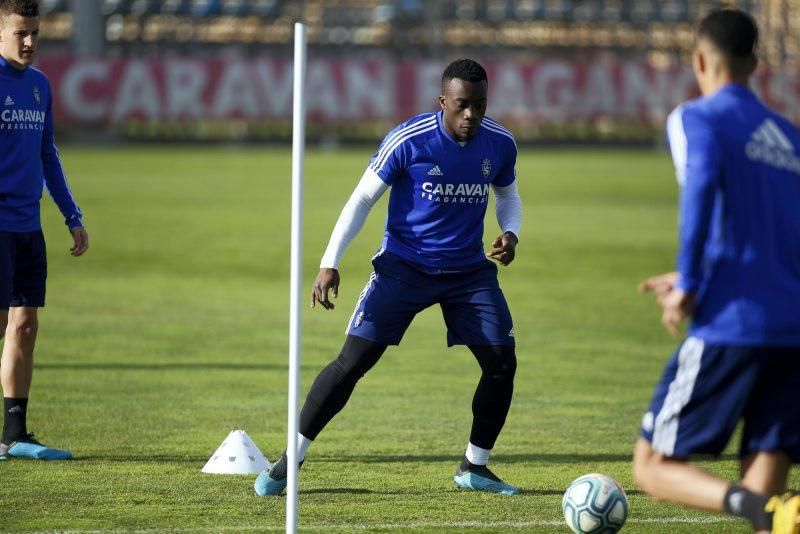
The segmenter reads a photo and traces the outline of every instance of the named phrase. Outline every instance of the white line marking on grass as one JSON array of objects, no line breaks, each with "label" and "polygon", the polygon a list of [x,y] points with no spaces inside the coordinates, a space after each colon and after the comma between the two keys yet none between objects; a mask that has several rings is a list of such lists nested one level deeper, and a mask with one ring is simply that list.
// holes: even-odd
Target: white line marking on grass
[{"label": "white line marking on grass", "polygon": [[[552,527],[566,525],[563,520],[533,520],[531,521],[464,521],[442,522],[423,522],[368,524],[306,525],[300,524],[299,529],[303,531],[358,530],[408,530],[450,528],[503,528],[522,529],[536,527]],[[132,530],[128,529],[100,530],[71,530],[59,531],[63,534],[96,534],[123,533],[133,534],[180,533],[203,532],[203,533],[257,531],[285,531],[285,526],[281,525],[270,526],[260,525],[250,526],[229,526],[141,529]],[[727,523],[740,520],[728,516],[711,517],[699,517],[678,516],[674,517],[646,518],[629,518],[625,524],[706,524]]]}]

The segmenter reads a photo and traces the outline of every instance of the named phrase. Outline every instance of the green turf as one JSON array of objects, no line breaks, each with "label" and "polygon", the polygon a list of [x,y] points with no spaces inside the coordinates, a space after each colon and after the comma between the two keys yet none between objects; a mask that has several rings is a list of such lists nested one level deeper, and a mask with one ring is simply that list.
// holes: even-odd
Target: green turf
[{"label": "green turf", "polygon": [[[52,464],[13,460],[0,464],[0,531],[109,530],[237,531],[283,528],[285,499],[254,497],[251,477],[200,474],[203,464],[231,429],[243,427],[272,461],[285,443],[287,374],[290,169],[290,151],[171,148],[68,149],[62,154],[74,190],[85,211],[92,246],[85,258],[73,259],[59,215],[47,198],[44,213],[50,263],[48,306],[42,314],[29,423],[43,441],[74,450],[76,460]],[[429,310],[415,319],[400,348],[391,348],[359,386],[350,403],[313,445],[301,476],[301,526],[323,530],[508,531],[567,532],[560,519],[560,496],[571,480],[587,472],[603,472],[619,480],[629,493],[631,512],[627,532],[747,532],[746,524],[650,501],[632,484],[629,458],[653,385],[675,343],[661,330],[653,303],[633,290],[639,279],[672,266],[676,223],[676,189],[667,155],[651,151],[523,150],[517,171],[526,218],[516,262],[500,274],[515,319],[519,364],[514,403],[492,464],[505,479],[523,488],[522,496],[510,497],[459,492],[451,478],[469,434],[471,396],[479,368],[464,348],[446,349],[444,325],[438,310]],[[370,271],[369,258],[379,244],[386,205],[382,200],[340,266],[343,279],[336,311],[306,310],[303,321],[303,392],[326,362],[337,354],[351,309]],[[304,299],[337,215],[365,165],[370,149],[307,155]],[[731,454],[708,466],[717,473],[735,478],[736,463]],[[490,209],[487,237],[498,232]]]}]

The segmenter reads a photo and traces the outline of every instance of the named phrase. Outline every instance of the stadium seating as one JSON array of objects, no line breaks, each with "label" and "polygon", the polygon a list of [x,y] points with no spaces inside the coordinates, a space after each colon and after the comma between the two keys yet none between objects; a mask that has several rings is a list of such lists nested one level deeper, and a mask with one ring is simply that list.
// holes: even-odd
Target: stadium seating
[{"label": "stadium seating", "polygon": [[139,17],[144,17],[156,14],[160,12],[162,2],[159,0],[132,0],[129,11],[131,15]]},{"label": "stadium seating", "polygon": [[67,11],[68,7],[66,0],[40,0],[39,5],[41,14],[45,15]]},{"label": "stadium seating", "polygon": [[162,4],[160,12],[165,15],[182,16],[186,16],[190,14],[191,0],[164,0]]},{"label": "stadium seating", "polygon": [[206,18],[220,15],[222,6],[220,0],[192,0],[190,14],[194,18]]},{"label": "stadium seating", "polygon": [[280,13],[282,1],[280,0],[254,0],[244,2],[247,4],[246,9],[249,15],[265,18],[276,18]]},{"label": "stadium seating", "polygon": [[249,15],[249,2],[246,0],[223,0],[220,9],[222,15],[234,17],[243,17]]},{"label": "stadium seating", "polygon": [[[310,46],[398,47],[400,52],[409,51],[408,44],[424,53],[425,47],[454,47],[460,50],[486,47],[533,49],[581,45],[597,48],[681,51],[691,46],[691,25],[708,10],[721,4],[734,5],[748,9],[762,4],[751,0],[589,0],[438,0],[434,2],[414,0],[98,0],[105,21],[108,46],[127,47],[141,41],[154,43],[165,49],[188,42],[203,46],[262,43],[266,45],[291,43],[291,23],[302,18],[309,26]],[[46,38],[50,40],[68,40],[72,26],[68,0],[41,0]],[[236,31],[237,20],[246,21],[247,31]],[[800,29],[800,15],[794,7],[796,15],[791,19]],[[794,0],[775,0],[769,4],[785,3],[787,8]]]},{"label": "stadium seating", "polygon": [[661,20],[668,23],[673,22],[684,22],[689,20],[690,13],[688,0],[669,0],[664,2],[660,10],[661,16]]},{"label": "stadium seating", "polygon": [[103,0],[101,4],[101,12],[105,17],[109,17],[113,15],[123,15],[129,13],[129,0]]}]

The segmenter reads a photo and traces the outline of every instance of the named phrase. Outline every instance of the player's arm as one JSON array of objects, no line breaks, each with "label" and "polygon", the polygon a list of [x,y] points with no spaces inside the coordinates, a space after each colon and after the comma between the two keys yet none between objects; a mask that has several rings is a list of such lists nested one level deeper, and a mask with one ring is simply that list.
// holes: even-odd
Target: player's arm
[{"label": "player's arm", "polygon": [[492,189],[495,196],[495,210],[498,223],[503,233],[494,240],[491,251],[486,254],[488,258],[495,260],[505,266],[509,265],[515,259],[515,248],[518,243],[522,216],[522,205],[517,186],[514,180],[510,185],[504,186],[492,185]]},{"label": "player's arm", "polygon": [[[679,123],[676,116],[669,124],[670,143],[679,145],[679,150],[673,150],[679,177],[683,178],[680,203],[679,246],[676,263],[678,276],[673,289],[659,300],[663,309],[662,322],[666,329],[676,337],[680,335],[678,325],[693,313],[695,295],[703,278],[703,262],[706,243],[711,230],[715,199],[720,184],[721,164],[721,152],[717,135],[709,121],[695,109],[689,108],[681,110]],[[681,152],[680,143],[684,146]]]},{"label": "player's arm", "polygon": [[329,243],[321,261],[320,270],[313,287],[311,304],[313,308],[318,301],[325,309],[334,309],[334,304],[328,299],[329,290],[335,299],[338,295],[338,288],[340,281],[338,270],[339,263],[347,247],[362,228],[371,209],[389,187],[372,169],[368,167],[342,211],[332,233]]},{"label": "player's arm", "polygon": [[486,253],[486,257],[506,266],[510,264],[515,258],[515,250],[519,240],[522,217],[522,205],[517,186],[516,177],[517,146],[512,137],[510,141],[507,145],[507,158],[506,163],[491,184],[495,199],[495,209],[497,220],[502,232],[492,243],[492,250]]},{"label": "player's arm", "polygon": [[[672,157],[675,169],[676,177],[679,186],[683,186],[685,182],[686,161],[687,155],[686,138],[683,128],[683,121],[682,117],[684,106],[680,105],[670,113],[667,122],[667,141]],[[679,274],[676,270],[651,276],[639,283],[637,287],[638,291],[643,293],[652,292],[658,304],[662,305],[664,298],[672,292],[678,282]]]},{"label": "player's arm", "polygon": [[82,213],[74,199],[68,185],[54,138],[54,123],[52,109],[52,98],[50,95],[46,110],[42,138],[41,157],[46,188],[64,217],[73,239],[73,245],[70,250],[72,256],[81,256],[88,248],[88,234],[83,226]]}]

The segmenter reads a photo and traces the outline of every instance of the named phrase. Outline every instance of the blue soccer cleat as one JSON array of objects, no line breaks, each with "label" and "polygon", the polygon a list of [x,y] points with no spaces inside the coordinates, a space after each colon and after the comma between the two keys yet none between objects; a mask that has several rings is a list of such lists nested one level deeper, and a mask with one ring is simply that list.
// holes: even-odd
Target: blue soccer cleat
[{"label": "blue soccer cleat", "polygon": [[[258,476],[254,484],[254,491],[258,496],[279,495],[284,491],[287,485],[287,466],[288,460],[285,450],[278,461],[271,467],[269,471],[262,471]],[[300,461],[298,468],[304,463]]]},{"label": "blue soccer cleat", "polygon": [[73,458],[71,452],[48,447],[34,439],[33,434],[31,433],[20,439],[18,439],[9,446],[7,453],[9,457],[34,459],[41,460],[64,460]]},{"label": "blue soccer cleat", "polygon": [[8,460],[8,451],[9,445],[2,443],[0,443],[0,461]]},{"label": "blue soccer cleat", "polygon": [[514,495],[519,493],[519,489],[504,482],[484,465],[476,465],[469,462],[465,456],[458,468],[453,479],[458,488],[477,491],[482,491],[507,495]]}]

